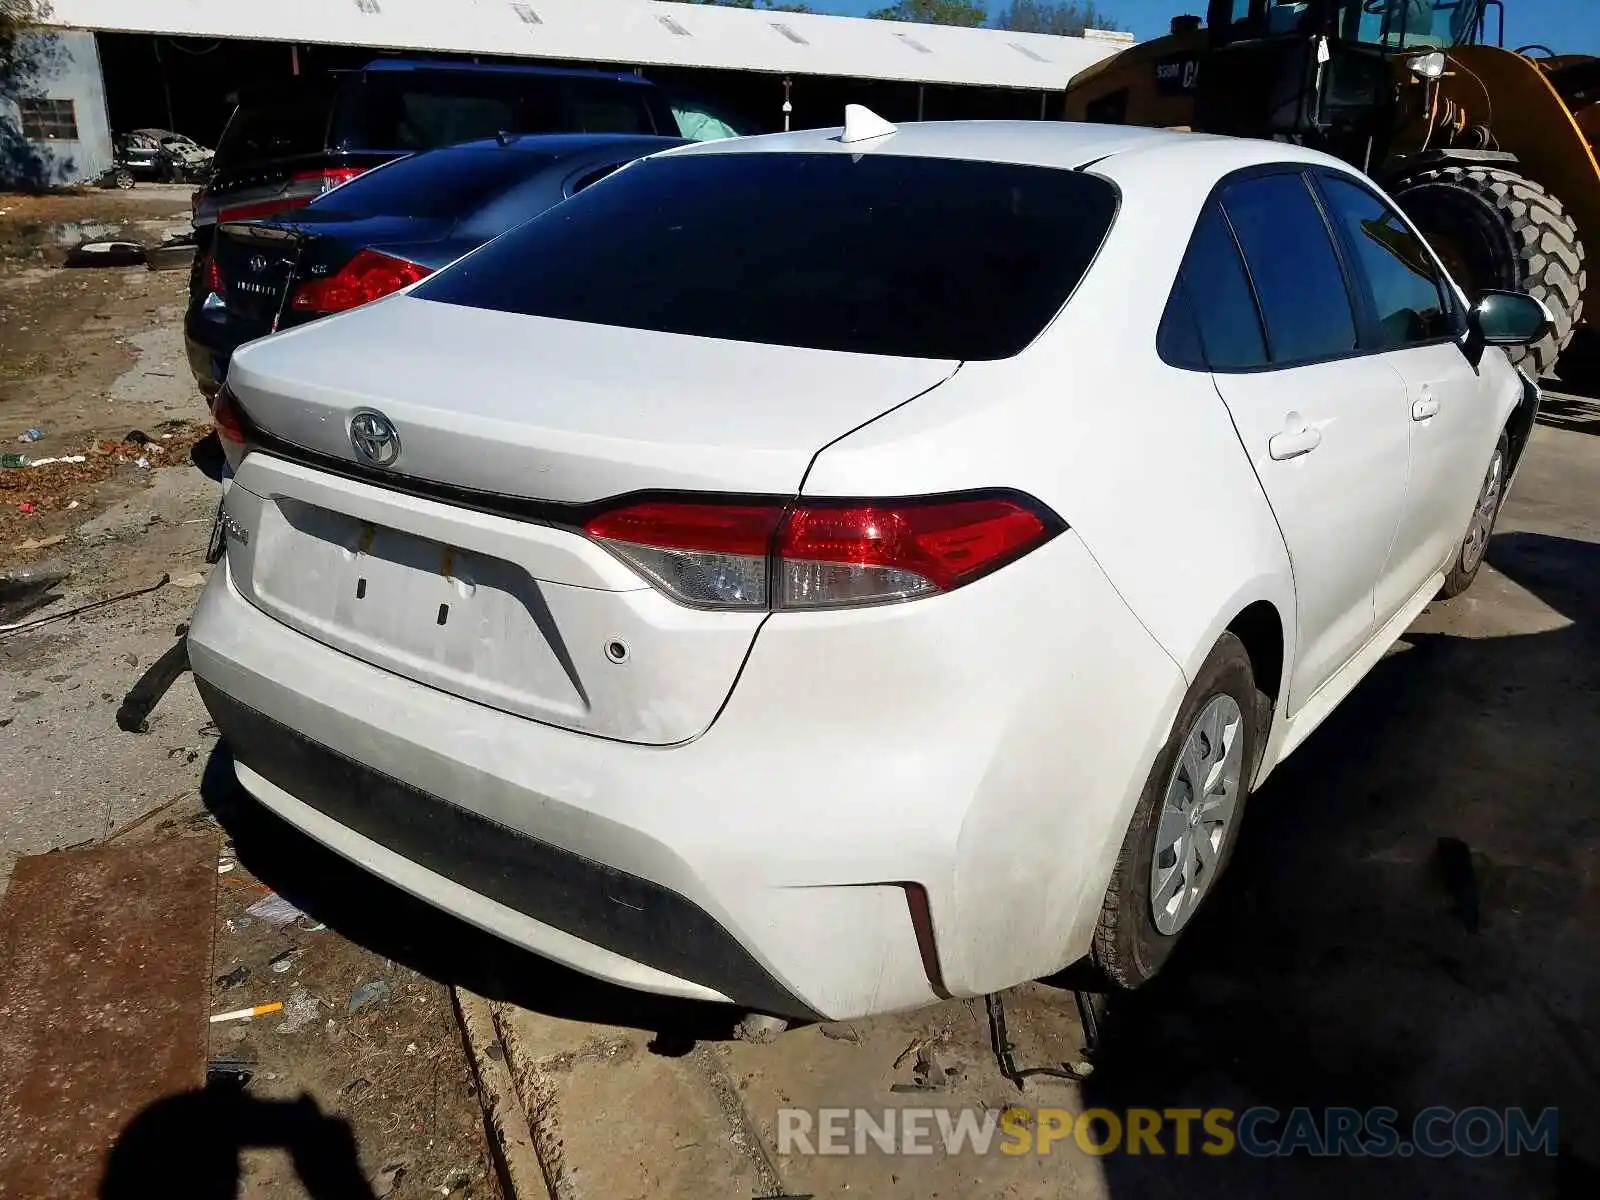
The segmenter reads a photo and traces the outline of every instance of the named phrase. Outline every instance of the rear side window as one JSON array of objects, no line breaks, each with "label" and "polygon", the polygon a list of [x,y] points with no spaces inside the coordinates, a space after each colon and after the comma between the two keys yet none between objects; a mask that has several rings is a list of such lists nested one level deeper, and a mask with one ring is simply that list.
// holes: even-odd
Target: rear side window
[{"label": "rear side window", "polygon": [[1058,312],[1089,267],[1114,218],[1118,194],[1109,182],[1086,174],[1038,167],[869,154],[716,153],[648,158],[488,245],[412,293],[421,299],[576,321],[750,342],[918,358],[999,359],[1019,353]]},{"label": "rear side window", "polygon": [[332,98],[324,89],[308,89],[243,100],[226,127],[217,147],[214,162],[217,169],[224,170],[236,164],[253,164],[324,153],[327,146]]},{"label": "rear side window", "polygon": [[1295,173],[1244,178],[1224,187],[1221,201],[1243,252],[1266,324],[1270,354],[1275,365],[1286,366],[1349,354],[1357,348],[1356,322],[1344,278],[1326,223],[1301,174]]},{"label": "rear side window", "polygon": [[[1255,298],[1233,234],[1218,205],[1210,203],[1198,222],[1181,270],[1181,290],[1187,296],[1209,367],[1221,371],[1259,368],[1268,364],[1268,355]],[[1173,354],[1177,348],[1163,347],[1164,356]],[[1168,357],[1176,365],[1191,365]]]},{"label": "rear side window", "polygon": [[441,72],[417,71],[391,74],[373,72],[347,82],[341,96],[337,121],[339,141],[348,149],[419,150],[494,136],[499,133],[588,132],[654,134],[657,130],[645,87],[620,81],[495,72]]},{"label": "rear side window", "polygon": [[1450,337],[1453,332],[1452,308],[1447,304],[1443,281],[1427,248],[1394,211],[1363,187],[1327,174],[1320,180],[1334,219],[1342,231],[1359,267],[1377,323],[1383,350]]},{"label": "rear side window", "polygon": [[556,156],[499,148],[446,149],[405,158],[360,176],[314,203],[315,208],[359,215],[400,216],[433,219],[468,215],[506,190],[556,162]]}]

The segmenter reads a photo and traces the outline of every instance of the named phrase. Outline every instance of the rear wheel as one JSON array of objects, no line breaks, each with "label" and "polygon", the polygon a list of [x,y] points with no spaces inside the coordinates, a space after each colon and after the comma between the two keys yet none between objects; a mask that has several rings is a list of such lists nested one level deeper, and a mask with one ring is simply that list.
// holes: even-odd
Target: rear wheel
[{"label": "rear wheel", "polygon": [[1576,227],[1559,200],[1534,181],[1512,171],[1490,166],[1451,164],[1408,175],[1391,185],[1392,194],[1428,239],[1469,297],[1487,288],[1524,292],[1544,302],[1555,320],[1551,335],[1529,347],[1507,351],[1512,360],[1537,378],[1551,372],[1581,319],[1586,278],[1585,250]]},{"label": "rear wheel", "polygon": [[1117,860],[1093,942],[1092,957],[1101,974],[1116,987],[1133,989],[1154,978],[1223,871],[1232,852],[1266,725],[1261,716],[1271,708],[1257,688],[1244,644],[1234,635],[1225,633],[1201,668],[1182,705],[1168,741],[1155,762]]}]

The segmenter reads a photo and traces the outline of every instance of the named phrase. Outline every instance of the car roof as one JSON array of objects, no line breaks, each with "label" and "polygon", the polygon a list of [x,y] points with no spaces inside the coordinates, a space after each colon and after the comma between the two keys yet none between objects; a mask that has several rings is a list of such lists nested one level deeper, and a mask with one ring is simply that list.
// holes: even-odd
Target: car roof
[{"label": "car roof", "polygon": [[392,73],[417,72],[447,72],[513,74],[604,80],[646,86],[653,86],[648,80],[627,72],[610,72],[588,69],[512,64],[484,64],[462,61],[379,58],[369,62],[357,70],[367,72]]},{"label": "car roof", "polygon": [[552,154],[573,154],[612,147],[647,146],[664,149],[688,144],[685,139],[658,135],[625,133],[579,133],[523,134],[510,132],[503,138],[491,137],[467,141],[417,152],[415,157],[444,155],[456,151],[499,150],[507,153]]},{"label": "car roof", "polygon": [[1191,150],[1204,142],[1260,147],[1260,162],[1294,161],[1327,162],[1326,156],[1286,143],[1246,140],[1172,130],[1048,121],[982,121],[916,122],[899,125],[894,134],[843,144],[839,127],[698,143],[675,150],[673,155],[766,152],[875,154],[956,159],[1074,169],[1134,151],[1159,153],[1167,148]]}]

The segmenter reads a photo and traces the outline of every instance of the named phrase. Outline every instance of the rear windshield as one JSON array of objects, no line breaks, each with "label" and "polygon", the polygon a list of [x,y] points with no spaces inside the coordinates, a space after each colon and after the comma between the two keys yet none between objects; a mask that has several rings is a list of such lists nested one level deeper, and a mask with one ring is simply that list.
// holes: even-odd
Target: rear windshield
[{"label": "rear windshield", "polygon": [[760,343],[922,358],[999,359],[1017,354],[1045,327],[1076,287],[1109,230],[1117,205],[1117,192],[1103,179],[1058,169],[886,155],[727,153],[648,158],[504,236],[422,286],[412,295],[439,302],[600,324]]},{"label": "rear windshield", "polygon": [[[649,102],[651,88],[622,81],[517,74],[422,71],[389,75],[374,72],[346,85],[342,92],[337,120],[338,139],[344,148],[367,150],[419,150],[494,136],[501,132],[540,133],[547,132],[658,133]],[[676,128],[658,131],[676,134]]]},{"label": "rear windshield", "polygon": [[306,88],[274,95],[253,97],[242,100],[225,129],[216,150],[214,162],[217,169],[226,169],[235,164],[252,164],[324,153],[327,145],[330,115],[330,96],[324,88]]},{"label": "rear windshield", "polygon": [[438,219],[454,216],[467,216],[516,185],[558,161],[555,155],[489,147],[446,149],[402,159],[358,177],[314,203],[316,209],[350,214]]}]

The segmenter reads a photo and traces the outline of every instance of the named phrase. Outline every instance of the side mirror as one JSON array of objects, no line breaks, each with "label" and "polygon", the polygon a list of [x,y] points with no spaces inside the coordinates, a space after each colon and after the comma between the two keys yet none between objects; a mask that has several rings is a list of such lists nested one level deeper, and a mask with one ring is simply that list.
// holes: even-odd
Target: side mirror
[{"label": "side mirror", "polygon": [[1507,291],[1485,291],[1479,295],[1468,315],[1468,330],[1462,349],[1476,368],[1486,346],[1525,346],[1540,340],[1549,334],[1554,325],[1554,320],[1547,307],[1539,300],[1526,294]]}]

